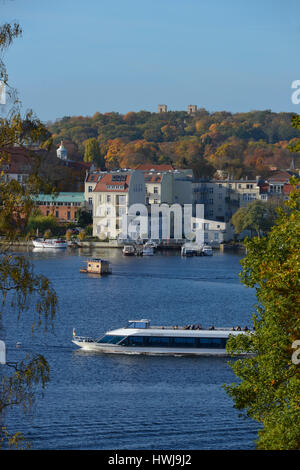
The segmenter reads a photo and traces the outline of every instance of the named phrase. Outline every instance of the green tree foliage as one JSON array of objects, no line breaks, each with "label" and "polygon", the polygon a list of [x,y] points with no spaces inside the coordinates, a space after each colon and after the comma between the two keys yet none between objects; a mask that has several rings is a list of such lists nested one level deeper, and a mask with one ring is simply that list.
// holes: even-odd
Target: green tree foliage
[{"label": "green tree foliage", "polygon": [[279,218],[266,237],[253,239],[246,242],[248,254],[242,261],[241,281],[248,287],[256,288],[258,304],[253,319],[255,332],[230,338],[227,345],[228,351],[235,354],[245,351],[253,354],[233,361],[230,365],[240,382],[225,386],[234,401],[236,408],[244,411],[247,416],[259,422],[262,426],[258,433],[257,447],[261,449],[274,450],[300,449],[300,365],[293,362],[294,342],[300,338],[299,293],[299,271],[300,267],[299,236],[300,218],[299,214],[300,202],[300,190],[295,190],[284,208],[279,208]]},{"label": "green tree foliage", "polygon": [[84,141],[84,161],[87,162],[93,162],[100,167],[100,168],[104,166],[104,160],[101,154],[98,140],[95,138],[91,138]]},{"label": "green tree foliage", "polygon": [[232,217],[231,221],[235,229],[235,233],[239,234],[245,230],[249,230],[255,233],[259,238],[262,234],[266,234],[274,224],[277,216],[276,206],[274,202],[264,202],[257,200],[255,200],[245,207],[239,208]]},{"label": "green tree foliage", "polygon": [[84,228],[89,225],[93,223],[93,218],[91,214],[87,211],[82,209],[79,209],[76,213],[76,219],[79,226],[80,227]]},{"label": "green tree foliage", "polygon": [[[0,216],[1,232],[7,241],[6,245],[1,245],[0,262],[0,284],[1,306],[0,316],[1,322],[5,324],[6,305],[8,301],[18,315],[26,315],[31,326],[32,330],[42,326],[46,329],[53,324],[57,303],[56,295],[51,286],[48,279],[41,275],[36,275],[30,262],[24,257],[11,255],[9,251],[9,244],[16,240],[26,226],[34,205],[33,196],[46,188],[38,174],[40,163],[40,155],[33,151],[29,151],[27,146],[37,143],[41,144],[49,139],[49,132],[30,110],[22,117],[18,100],[15,91],[9,87],[8,77],[4,62],[1,58],[0,64],[0,78],[4,80],[9,90],[10,108],[4,116],[0,118],[0,168],[10,163],[11,150],[14,146],[23,149],[31,163],[32,172],[24,186],[16,181],[0,181]],[[49,367],[45,359],[40,355],[26,357],[24,361],[16,365],[14,369],[1,364],[0,395],[0,446],[8,444],[18,447],[23,440],[22,435],[18,433],[12,436],[3,424],[6,410],[16,407],[30,408],[37,390],[40,386],[44,387],[49,378]],[[1,57],[13,40],[21,35],[21,29],[19,25],[3,24],[0,28],[0,47]]]},{"label": "green tree foliage", "polygon": [[52,215],[46,216],[40,215],[42,214],[35,213],[28,218],[28,222],[26,228],[26,232],[36,237],[37,233],[41,236],[48,229],[51,233],[55,234],[59,231],[58,228],[58,224],[57,219]]}]

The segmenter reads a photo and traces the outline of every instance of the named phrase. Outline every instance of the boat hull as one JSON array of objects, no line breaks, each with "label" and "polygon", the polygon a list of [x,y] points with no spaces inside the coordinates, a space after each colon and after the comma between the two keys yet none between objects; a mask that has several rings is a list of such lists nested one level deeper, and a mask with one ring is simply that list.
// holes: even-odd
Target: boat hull
[{"label": "boat hull", "polygon": [[73,343],[81,348],[81,350],[88,352],[92,352],[114,354],[144,355],[148,355],[169,356],[211,356],[228,357],[228,354],[225,349],[213,349],[195,348],[191,349],[177,348],[172,348],[136,347],[120,346],[116,345],[102,344],[95,342],[85,342],[73,340]]},{"label": "boat hull", "polygon": [[68,247],[67,242],[62,241],[58,242],[57,241],[49,242],[45,241],[33,240],[32,242],[34,247],[36,248],[49,249],[64,249]]}]

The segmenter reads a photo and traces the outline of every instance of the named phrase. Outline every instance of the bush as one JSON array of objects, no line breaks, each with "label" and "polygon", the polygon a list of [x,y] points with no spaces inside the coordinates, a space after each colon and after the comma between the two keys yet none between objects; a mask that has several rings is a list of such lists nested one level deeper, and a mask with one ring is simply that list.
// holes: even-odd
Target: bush
[{"label": "bush", "polygon": [[85,232],[86,236],[91,237],[93,236],[93,225],[89,225],[85,228]]},{"label": "bush", "polygon": [[58,224],[57,219],[53,216],[34,215],[30,217],[29,216],[28,222],[26,228],[26,233],[30,233],[30,234],[34,233],[36,235],[38,230],[39,233],[45,233],[43,232],[50,230],[52,234],[53,233],[55,234],[59,232],[60,228]]}]

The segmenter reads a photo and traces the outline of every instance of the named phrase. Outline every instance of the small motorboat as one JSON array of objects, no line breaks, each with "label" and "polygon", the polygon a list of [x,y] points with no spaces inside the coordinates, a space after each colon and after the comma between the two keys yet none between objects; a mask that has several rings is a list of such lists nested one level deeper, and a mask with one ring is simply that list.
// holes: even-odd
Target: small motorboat
[{"label": "small motorboat", "polygon": [[213,251],[211,246],[205,244],[202,248],[202,252],[203,256],[211,256],[213,255]]},{"label": "small motorboat", "polygon": [[143,247],[142,251],[142,255],[145,256],[150,256],[154,255],[154,248],[152,246],[145,244]]},{"label": "small motorboat", "polygon": [[135,255],[135,251],[136,251],[134,246],[132,245],[125,245],[123,248],[122,252],[124,256],[131,256]]},{"label": "small motorboat", "polygon": [[56,249],[60,249],[67,248],[67,241],[58,239],[42,239],[41,238],[33,240],[33,244],[35,248],[40,248],[47,249],[45,248]]}]

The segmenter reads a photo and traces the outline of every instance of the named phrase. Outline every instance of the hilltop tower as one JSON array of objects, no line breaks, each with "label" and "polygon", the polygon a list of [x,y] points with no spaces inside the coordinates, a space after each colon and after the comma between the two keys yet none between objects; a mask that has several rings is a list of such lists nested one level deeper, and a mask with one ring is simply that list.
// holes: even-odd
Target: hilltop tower
[{"label": "hilltop tower", "polygon": [[167,105],[163,104],[159,104],[161,105],[158,105],[158,113],[162,113],[167,112]]},{"label": "hilltop tower", "polygon": [[63,144],[63,140],[62,140],[60,145],[58,149],[57,150],[57,157],[61,159],[62,160],[66,161],[67,159],[67,151]]}]

